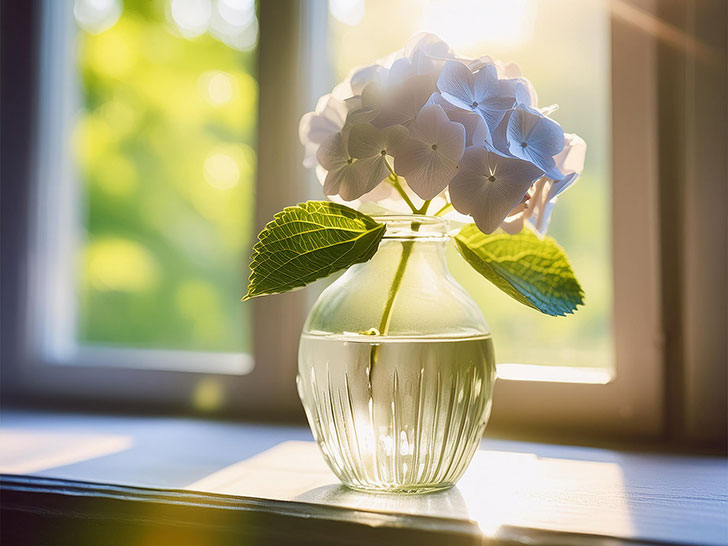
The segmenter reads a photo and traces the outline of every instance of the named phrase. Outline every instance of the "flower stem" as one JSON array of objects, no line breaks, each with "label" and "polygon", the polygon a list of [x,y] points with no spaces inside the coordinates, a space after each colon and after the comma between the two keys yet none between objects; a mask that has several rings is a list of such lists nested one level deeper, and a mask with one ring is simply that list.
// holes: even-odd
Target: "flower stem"
[{"label": "flower stem", "polygon": [[[389,290],[382,316],[377,331],[379,335],[383,336],[387,334],[391,322],[393,306],[401,284],[414,244],[415,240],[407,240],[402,243],[402,252],[399,263]],[[387,167],[391,174],[388,180],[398,192],[415,215],[425,215],[430,205],[431,200],[424,201],[423,205],[418,209],[409,197],[400,182],[399,176],[394,171],[392,167],[385,161]],[[370,354],[368,375],[369,389],[371,394],[373,369],[377,360],[380,344],[372,345]],[[412,231],[419,231],[421,224],[415,220],[412,223]]]},{"label": "flower stem", "polygon": [[450,211],[453,207],[453,205],[449,202],[447,202],[444,206],[439,209],[434,215],[436,216],[440,216]]},{"label": "flower stem", "polygon": [[[383,336],[387,334],[391,321],[393,306],[403,278],[414,244],[415,240],[407,240],[402,243],[402,252],[398,266],[393,280],[389,290],[382,317],[379,324],[378,333]],[[380,344],[372,345],[370,354],[368,375],[369,387],[371,394],[371,383],[374,366],[377,361]],[[413,222],[412,231],[419,231],[421,224],[417,222]]]},{"label": "flower stem", "polygon": [[[386,335],[391,321],[391,316],[393,305],[403,277],[409,258],[411,254],[414,241],[404,241],[400,261],[391,286],[390,287],[387,299],[379,326],[378,330],[381,335]],[[418,229],[420,224],[416,224]]]},{"label": "flower stem", "polygon": [[426,214],[431,202],[431,200],[427,200],[423,203],[422,207],[415,212],[417,214],[422,214],[422,215]]},{"label": "flower stem", "polygon": [[[405,190],[402,186],[400,182],[399,177],[395,172],[389,163],[385,158],[385,164],[387,168],[391,173],[388,179],[392,185],[397,191],[414,214],[420,214],[417,208],[407,194]],[[426,204],[430,204],[427,201]]]}]

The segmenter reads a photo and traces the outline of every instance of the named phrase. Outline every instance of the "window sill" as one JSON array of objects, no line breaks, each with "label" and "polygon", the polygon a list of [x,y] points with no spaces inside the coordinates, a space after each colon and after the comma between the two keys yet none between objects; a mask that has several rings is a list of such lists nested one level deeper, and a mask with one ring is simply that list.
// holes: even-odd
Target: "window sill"
[{"label": "window sill", "polygon": [[457,487],[449,491],[420,496],[369,495],[346,490],[326,468],[306,428],[224,423],[164,418],[81,416],[4,411],[0,433],[3,533],[8,542],[39,543],[101,543],[100,538],[119,537],[122,544],[151,536],[154,543],[253,542],[330,544],[337,543],[361,544],[382,543],[454,544],[492,541],[498,544],[599,544],[638,543],[714,545],[728,543],[728,463],[724,458],[634,454],[598,449],[486,440],[470,468]]}]

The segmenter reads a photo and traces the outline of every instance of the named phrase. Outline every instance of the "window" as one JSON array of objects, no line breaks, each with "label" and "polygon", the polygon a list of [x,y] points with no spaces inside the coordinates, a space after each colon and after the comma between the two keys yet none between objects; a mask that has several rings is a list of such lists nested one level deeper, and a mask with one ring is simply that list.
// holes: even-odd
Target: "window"
[{"label": "window", "polygon": [[[492,427],[559,427],[650,434],[660,430],[662,414],[655,136],[655,39],[607,13],[606,1],[431,2],[397,1],[263,2],[253,15],[247,2],[227,0],[166,0],[162,2],[76,2],[75,14],[66,3],[44,2],[36,194],[31,225],[36,231],[29,257],[31,312],[25,324],[35,356],[17,370],[26,391],[90,397],[207,410],[243,411],[248,416],[299,413],[294,383],[298,334],[314,289],[239,304],[252,235],[286,204],[322,196],[300,164],[303,153],[297,139],[298,120],[350,67],[395,50],[416,30],[433,30],[462,52],[517,60],[541,93],[541,103],[563,102],[556,118],[588,140],[590,148],[584,178],[561,199],[549,231],[566,247],[587,293],[588,305],[568,319],[543,318],[493,290],[452,256],[453,271],[480,303],[496,337],[502,377],[497,386]],[[454,31],[443,24],[452,12],[477,11],[479,19],[492,21],[492,34]]]},{"label": "window", "polygon": [[[175,1],[164,3],[77,0],[72,11],[66,4],[47,6],[51,34],[64,47],[59,58],[50,59],[58,49],[47,47],[50,74],[66,86],[50,85],[42,92],[55,95],[42,98],[54,118],[43,130],[39,200],[45,201],[56,186],[59,207],[48,208],[42,224],[39,254],[47,256],[57,247],[52,266],[40,269],[65,273],[57,277],[43,279],[49,291],[65,295],[47,318],[49,358],[68,363],[105,360],[100,349],[124,348],[128,351],[106,351],[107,360],[117,365],[188,368],[194,364],[189,352],[195,352],[202,368],[214,361],[218,370],[241,374],[251,367],[251,308],[238,302],[243,268],[253,238],[256,153],[257,83],[255,79],[256,14],[253,2],[216,2],[214,11],[204,2]],[[52,107],[57,92],[67,95],[65,112]],[[60,170],[52,161],[62,155],[65,159]]]}]

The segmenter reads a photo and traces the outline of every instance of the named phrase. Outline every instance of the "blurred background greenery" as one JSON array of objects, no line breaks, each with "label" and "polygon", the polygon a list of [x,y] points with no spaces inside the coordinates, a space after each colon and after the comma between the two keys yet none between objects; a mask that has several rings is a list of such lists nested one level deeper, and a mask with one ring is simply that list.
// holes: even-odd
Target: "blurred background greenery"
[{"label": "blurred background greenery", "polygon": [[249,307],[240,303],[253,228],[254,180],[256,165],[255,140],[258,95],[254,49],[257,29],[253,2],[219,2],[213,14],[210,3],[125,0],[121,2],[75,2],[78,31],[78,66],[81,76],[83,106],[73,134],[77,163],[85,192],[85,241],[80,269],[79,335],[81,342],[142,347],[214,351],[251,351]]},{"label": "blurred background greenery", "polygon": [[[249,305],[240,304],[253,232],[256,158],[257,89],[255,58],[257,27],[254,0],[82,0],[75,0],[81,108],[73,134],[78,170],[83,184],[85,241],[79,263],[79,335],[81,343],[212,351],[251,351]],[[366,64],[397,49],[416,31],[434,31],[461,54],[515,60],[538,90],[540,105],[561,104],[554,116],[568,132],[577,132],[589,145],[583,178],[558,201],[549,231],[566,249],[586,293],[586,306],[567,318],[549,318],[522,306],[492,287],[452,252],[450,261],[453,272],[480,304],[494,332],[498,362],[604,367],[612,367],[612,311],[610,237],[610,50],[609,21],[606,0],[328,0],[328,41],[331,87],[356,65]]]}]

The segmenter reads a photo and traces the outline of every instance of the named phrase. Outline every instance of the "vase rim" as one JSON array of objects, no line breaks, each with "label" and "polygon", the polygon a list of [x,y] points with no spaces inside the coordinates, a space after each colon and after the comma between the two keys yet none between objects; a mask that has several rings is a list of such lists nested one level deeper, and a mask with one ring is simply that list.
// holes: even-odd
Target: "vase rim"
[{"label": "vase rim", "polygon": [[450,222],[446,219],[441,217],[411,214],[405,214],[393,215],[373,215],[372,217],[375,221],[386,224],[386,231],[383,237],[385,239],[445,239],[449,238]]}]

